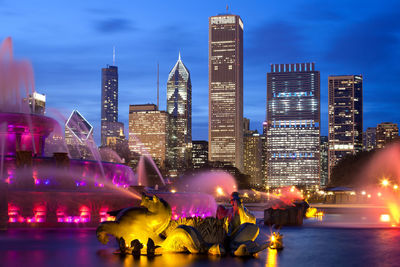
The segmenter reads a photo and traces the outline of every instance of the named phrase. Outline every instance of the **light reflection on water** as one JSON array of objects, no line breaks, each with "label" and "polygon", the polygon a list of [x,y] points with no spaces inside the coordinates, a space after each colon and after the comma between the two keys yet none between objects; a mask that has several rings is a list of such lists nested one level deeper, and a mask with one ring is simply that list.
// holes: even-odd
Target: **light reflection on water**
[{"label": "light reflection on water", "polygon": [[[152,259],[142,256],[136,260],[131,255],[123,256],[112,253],[117,248],[114,240],[107,246],[102,245],[97,241],[94,230],[65,229],[55,230],[11,230],[0,232],[0,252],[1,266],[69,266],[183,266],[298,266],[362,266],[365,262],[372,266],[395,265],[400,262],[400,231],[396,228],[341,228],[337,226],[324,227],[313,224],[322,222],[307,220],[303,227],[285,227],[280,231],[284,236],[283,242],[285,248],[279,252],[269,249],[259,253],[257,257],[251,258],[220,257],[203,255],[177,254],[166,254]],[[327,214],[322,223],[332,224],[345,220],[350,220],[348,216],[362,219],[359,214],[349,213],[350,215]],[[266,242],[271,232],[270,228],[262,226],[258,242]]]}]

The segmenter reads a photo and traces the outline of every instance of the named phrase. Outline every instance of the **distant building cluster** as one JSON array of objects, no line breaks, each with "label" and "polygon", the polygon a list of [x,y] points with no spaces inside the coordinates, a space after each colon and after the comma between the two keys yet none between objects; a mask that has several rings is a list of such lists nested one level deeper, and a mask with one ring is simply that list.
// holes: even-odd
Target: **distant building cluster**
[{"label": "distant building cluster", "polygon": [[[266,115],[262,133],[251,129],[249,119],[243,117],[243,43],[244,25],[239,15],[223,14],[209,18],[209,107],[208,140],[192,140],[192,84],[189,70],[182,60],[180,53],[168,76],[166,85],[167,93],[166,111],[159,110],[158,95],[156,104],[134,104],[129,106],[129,138],[124,133],[124,124],[118,121],[118,67],[114,64],[102,69],[101,94],[101,146],[110,148],[117,152],[131,167],[135,168],[141,155],[151,156],[160,169],[171,178],[176,179],[188,170],[195,170],[207,167],[222,166],[242,174],[248,187],[265,187],[270,188],[294,185],[309,188],[328,186],[333,168],[343,158],[360,152],[383,148],[387,145],[399,139],[398,124],[390,122],[383,122],[374,127],[369,127],[363,133],[363,75],[329,75],[328,80],[328,136],[321,136],[320,97],[320,73],[314,63],[271,64],[270,69],[266,75],[267,84]],[[81,158],[94,157],[82,144],[93,141],[93,128],[78,111],[73,111],[66,124],[65,135],[71,156]],[[36,93],[28,98],[32,112],[40,114],[45,113],[45,96]]]}]

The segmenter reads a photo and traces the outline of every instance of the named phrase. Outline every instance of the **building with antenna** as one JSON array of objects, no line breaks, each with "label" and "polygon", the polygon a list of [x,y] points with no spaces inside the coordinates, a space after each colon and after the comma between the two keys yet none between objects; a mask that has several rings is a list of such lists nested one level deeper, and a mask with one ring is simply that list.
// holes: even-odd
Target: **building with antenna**
[{"label": "building with antenna", "polygon": [[170,174],[172,177],[178,175],[178,173],[190,167],[191,163],[192,133],[192,89],[190,73],[186,66],[182,63],[180,52],[178,58],[178,59],[168,76],[167,87],[167,112],[169,115],[170,120],[168,144],[168,154],[167,158],[170,169]]},{"label": "building with antenna", "polygon": [[101,146],[107,146],[107,137],[115,137],[120,136],[120,123],[118,123],[118,68],[115,64],[115,47],[113,47],[113,65],[109,66],[108,64],[106,68],[102,68],[101,95]]}]

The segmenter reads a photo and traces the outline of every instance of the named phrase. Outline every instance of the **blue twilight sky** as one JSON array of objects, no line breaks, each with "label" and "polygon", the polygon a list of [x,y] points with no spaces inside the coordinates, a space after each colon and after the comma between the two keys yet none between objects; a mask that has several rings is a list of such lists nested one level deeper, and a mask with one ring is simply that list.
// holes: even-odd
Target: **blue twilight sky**
[{"label": "blue twilight sky", "polygon": [[160,63],[160,109],[166,109],[166,82],[169,71],[174,66],[180,50],[184,62],[191,72],[193,91],[193,140],[208,139],[208,17],[225,12],[226,4],[230,5],[230,12],[240,15],[244,23],[244,116],[251,119],[251,128],[261,130],[261,124],[265,117],[266,85],[266,74],[271,63],[315,62],[317,70],[321,71],[321,106],[322,134],[327,135],[327,76],[333,74],[362,74],[364,78],[364,129],[383,121],[400,122],[399,102],[400,60],[400,3],[396,1],[354,1],[346,0],[324,1],[316,0],[298,1],[216,1],[151,1],[71,1],[28,1],[0,0],[0,40],[10,35],[13,39],[15,57],[31,59],[34,68],[37,90],[47,95],[48,114],[68,116],[73,109],[78,109],[95,127],[96,140],[99,140],[101,82],[101,68],[112,63],[112,46],[116,46],[116,61],[119,68],[119,118],[127,128],[129,104],[156,103],[156,65]]}]

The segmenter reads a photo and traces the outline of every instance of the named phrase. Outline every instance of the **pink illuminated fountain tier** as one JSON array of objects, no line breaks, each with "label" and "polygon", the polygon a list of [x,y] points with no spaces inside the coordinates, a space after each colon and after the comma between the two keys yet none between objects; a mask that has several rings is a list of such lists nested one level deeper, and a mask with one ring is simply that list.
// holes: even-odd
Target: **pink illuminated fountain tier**
[{"label": "pink illuminated fountain tier", "polygon": [[46,139],[55,137],[54,131],[61,128],[56,120],[49,117],[32,112],[32,96],[34,92],[33,72],[29,61],[21,61],[13,59],[11,39],[7,38],[0,47],[0,228],[27,227],[86,227],[97,226],[99,222],[111,219],[107,211],[119,209],[138,203],[139,196],[128,188],[134,177],[132,170],[125,165],[97,160],[89,160],[71,159],[65,149],[51,151],[50,156],[44,156],[49,154]]}]

